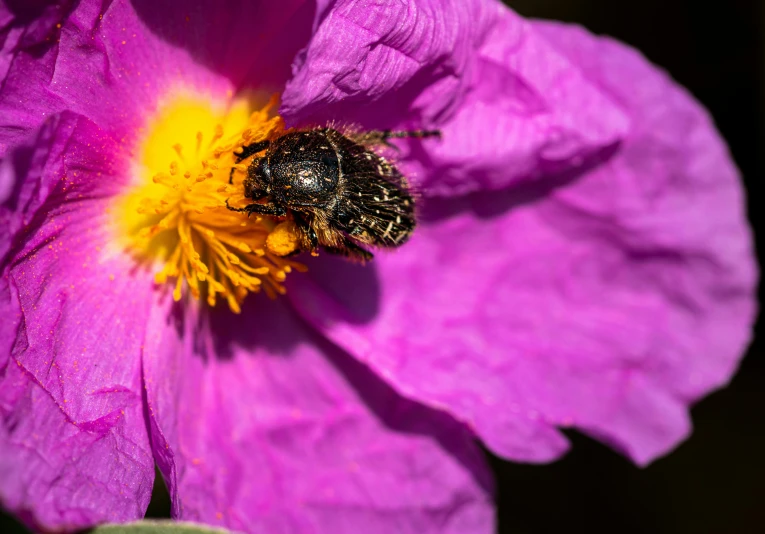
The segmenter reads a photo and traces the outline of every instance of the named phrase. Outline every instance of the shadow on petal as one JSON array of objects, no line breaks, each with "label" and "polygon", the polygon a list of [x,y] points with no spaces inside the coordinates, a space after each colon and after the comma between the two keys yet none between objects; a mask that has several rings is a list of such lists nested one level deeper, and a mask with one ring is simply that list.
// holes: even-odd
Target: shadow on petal
[{"label": "shadow on petal", "polygon": [[[306,292],[320,288],[331,296],[348,324],[363,324],[372,321],[377,315],[380,305],[380,282],[374,262],[364,265],[353,263],[345,259],[324,253],[318,258],[309,259],[309,273],[293,273],[291,277],[304,277],[315,283],[288,283],[287,296],[280,296],[275,300],[269,299],[264,293],[248,295],[243,304],[241,314],[235,314],[222,302],[212,309],[203,304],[196,308],[183,301],[171,304],[164,324],[191,345],[189,350],[206,361],[211,353],[222,360],[231,359],[239,346],[249,352],[261,349],[272,355],[289,355],[304,338],[295,332],[288,323],[280,318],[284,316],[279,310],[285,306],[289,306],[290,298],[301,299]],[[162,303],[173,297],[166,289],[160,298]],[[137,265],[134,270],[145,269],[146,265]]]},{"label": "shadow on petal", "polygon": [[5,0],[5,6],[15,19],[13,25],[18,26],[26,26],[23,38],[15,45],[19,48],[33,46],[44,41],[51,36],[57,23],[63,20],[70,12],[74,4],[74,0]]},{"label": "shadow on petal", "polygon": [[573,183],[592,170],[604,164],[618,153],[620,143],[616,143],[598,152],[579,166],[562,172],[554,173],[539,181],[524,181],[515,186],[497,191],[481,191],[454,198],[428,197],[423,200],[419,218],[426,224],[433,224],[453,217],[465,211],[471,211],[481,219],[492,219],[503,215],[514,209],[542,200],[560,188]]},{"label": "shadow on petal", "polygon": [[286,304],[282,296],[272,301],[264,294],[256,294],[247,296],[240,314],[235,314],[222,304],[214,309],[204,308],[193,320],[188,313],[184,319],[181,309],[173,314],[177,326],[184,327],[184,321],[189,321],[186,331],[193,341],[194,352],[206,360],[212,355],[220,360],[230,360],[240,351],[251,353],[259,352],[278,357],[289,357],[297,346],[306,341],[302,331],[294,329],[292,323],[282,310]]},{"label": "shadow on petal", "polygon": [[[453,69],[440,64],[435,64],[424,67],[395,89],[387,92],[370,103],[368,94],[354,94],[356,90],[353,85],[361,74],[354,70],[338,78],[336,85],[352,96],[336,101],[317,100],[301,109],[297,115],[287,117],[289,122],[301,124],[322,124],[335,121],[342,123],[357,124],[366,129],[401,129],[405,126],[415,129],[428,128],[435,124],[443,123],[451,116],[460,100],[460,95],[455,92],[441,104],[441,109],[424,123],[421,110],[416,109],[415,103],[422,93],[430,87],[440,84],[450,84],[456,86],[459,82],[458,75]],[[408,144],[417,146],[421,142],[409,140]]]},{"label": "shadow on petal", "polygon": [[[351,262],[343,258],[323,253],[320,257],[306,263],[309,269],[307,274],[297,274],[292,276],[303,276],[309,278],[313,281],[334,299],[345,311],[345,320],[351,324],[363,324],[372,321],[376,316],[380,308],[381,288],[375,259],[365,265]],[[288,297],[300,299],[303,288],[291,290],[288,284]],[[395,250],[388,251],[379,249],[375,251],[377,257],[387,254],[396,254]]]},{"label": "shadow on petal", "polygon": [[[217,358],[230,359],[235,352],[234,345],[250,352],[260,349],[271,355],[289,356],[295,347],[306,340],[301,330],[293,328],[294,319],[288,318],[282,309],[290,306],[287,297],[279,297],[275,300],[268,299],[265,294],[254,294],[248,296],[244,303],[240,314],[235,314],[223,306],[212,309],[206,308],[187,327],[184,323],[190,319],[178,305],[174,307],[169,322],[180,332],[189,332],[188,327],[193,327],[192,335],[195,345],[195,352],[201,355],[209,354],[211,348]],[[346,312],[346,319],[351,324],[371,321],[376,315],[379,305],[380,291],[378,278],[373,264],[364,266],[325,254],[309,264],[309,275],[295,273],[291,276],[312,276],[319,280],[322,288],[332,294]],[[305,285],[301,285],[299,291],[305,290]],[[291,295],[299,299],[301,295]]]}]

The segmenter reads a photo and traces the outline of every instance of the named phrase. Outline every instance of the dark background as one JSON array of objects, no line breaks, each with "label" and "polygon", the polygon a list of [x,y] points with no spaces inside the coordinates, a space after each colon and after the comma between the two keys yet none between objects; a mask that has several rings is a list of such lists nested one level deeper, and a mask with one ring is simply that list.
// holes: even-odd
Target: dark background
[{"label": "dark background", "polygon": [[[561,533],[575,530],[593,533],[765,533],[765,371],[761,320],[756,329],[756,339],[731,386],[706,398],[693,409],[694,435],[671,454],[642,470],[600,444],[571,432],[572,450],[564,459],[548,466],[522,466],[491,458],[498,484],[499,533]],[[611,35],[640,49],[649,59],[667,70],[709,108],[743,173],[749,196],[749,212],[757,216],[756,203],[763,195],[765,123],[765,2],[758,0],[730,0],[705,4],[696,0],[647,0],[628,2],[613,0],[504,0],[522,15],[581,23],[595,33]],[[166,517],[169,510],[166,493],[160,487],[148,515]],[[11,519],[0,515],[0,532],[14,532],[17,528]],[[753,220],[762,263],[763,234],[759,220]]]}]

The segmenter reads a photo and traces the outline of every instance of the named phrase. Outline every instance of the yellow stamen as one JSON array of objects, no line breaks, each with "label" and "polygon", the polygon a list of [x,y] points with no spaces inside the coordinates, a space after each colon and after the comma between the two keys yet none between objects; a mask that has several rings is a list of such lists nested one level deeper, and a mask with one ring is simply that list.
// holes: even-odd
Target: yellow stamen
[{"label": "yellow stamen", "polygon": [[[279,135],[284,129],[283,119],[272,113],[278,101],[273,97],[266,105],[252,113],[247,100],[235,100],[228,105],[186,93],[178,95],[159,106],[158,114],[150,123],[139,151],[135,170],[136,182],[117,202],[116,217],[120,236],[129,250],[143,260],[158,260],[162,265],[155,274],[155,283],[164,284],[173,279],[172,297],[178,302],[185,291],[213,306],[222,298],[234,312],[239,313],[244,296],[263,289],[270,297],[285,293],[282,283],[291,269],[304,270],[303,266],[282,257],[298,249],[293,227],[268,217],[251,217],[226,209],[226,199],[233,207],[246,204],[241,183],[249,161],[235,164],[234,153],[241,153],[243,146]],[[231,167],[235,168],[233,185],[227,184]],[[269,243],[280,244],[273,248]]]}]

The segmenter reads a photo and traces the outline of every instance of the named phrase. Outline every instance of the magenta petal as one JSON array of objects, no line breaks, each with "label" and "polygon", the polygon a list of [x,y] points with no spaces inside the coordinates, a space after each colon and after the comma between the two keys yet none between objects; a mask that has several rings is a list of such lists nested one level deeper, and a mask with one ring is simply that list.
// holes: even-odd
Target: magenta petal
[{"label": "magenta petal", "polygon": [[50,122],[50,142],[47,158],[41,149],[33,154],[27,181],[3,208],[12,212],[11,245],[3,258],[0,288],[0,313],[4,323],[0,331],[0,353],[11,357],[0,362],[0,497],[3,505],[35,528],[49,530],[75,530],[101,523],[142,518],[150,497],[154,470],[145,422],[139,356],[152,297],[150,278],[141,272],[131,272],[132,263],[106,253],[109,237],[104,218],[106,199],[116,183],[114,167],[118,163],[114,144],[91,123],[70,113]]},{"label": "magenta petal", "polygon": [[[483,458],[466,429],[446,415],[401,398],[369,371],[323,340],[296,317],[285,301],[271,302],[259,295],[249,299],[240,317],[216,309],[211,321],[156,314],[144,360],[154,450],[173,497],[174,517],[225,526],[236,531],[279,533],[283,532],[382,533],[394,532],[493,533],[491,484]],[[185,332],[184,341],[171,342],[165,334],[169,331]]]},{"label": "magenta petal", "polygon": [[146,118],[167,95],[179,90],[192,90],[197,93],[223,97],[244,87],[267,92],[280,90],[284,83],[294,54],[307,41],[313,21],[313,3],[300,0],[276,3],[205,0],[196,0],[179,3],[166,0],[105,2],[98,0],[81,0],[46,44],[16,52],[0,91],[0,154],[20,142],[50,116],[65,110],[79,113],[106,130],[114,132],[129,145],[144,126]]},{"label": "magenta petal", "polygon": [[[292,278],[289,296],[303,315],[410,398],[444,409],[471,425],[495,453],[517,460],[549,460],[564,448],[554,427],[574,426],[611,444],[642,465],[674,448],[689,433],[688,405],[729,380],[749,340],[755,309],[756,271],[737,170],[706,112],[684,91],[630,48],[571,27],[548,23],[537,28],[577,62],[588,79],[620,104],[633,121],[628,137],[607,164],[557,182],[558,188],[532,186],[427,203],[426,217],[411,242],[395,252],[376,256],[376,283],[355,288],[357,280],[317,263],[308,266],[315,283]],[[365,301],[351,305],[350,292]]]},{"label": "magenta petal", "polygon": [[425,195],[457,194],[482,189],[497,189],[520,181],[537,180],[544,175],[581,167],[619,141],[628,128],[628,119],[608,97],[581,75],[578,68],[536,34],[532,26],[498,2],[479,0],[446,2],[430,0],[406,2],[391,0],[371,5],[340,1],[320,25],[307,48],[296,63],[295,75],[284,90],[282,111],[289,122],[326,121],[357,122],[368,128],[440,128],[444,138],[415,144],[401,154],[409,176],[416,180]]},{"label": "magenta petal", "polygon": [[34,129],[50,115],[66,110],[80,114],[106,130],[120,133],[116,136],[129,143],[145,124],[146,114],[154,110],[160,98],[173,89],[192,87],[198,91],[222,94],[232,86],[199,64],[182,49],[154,34],[137,15],[130,1],[106,3],[95,0],[82,0],[63,22],[55,40],[45,48],[21,51],[17,54],[0,91],[2,118],[0,122],[0,154],[6,144],[12,146],[29,129]]},{"label": "magenta petal", "polygon": [[[262,0],[186,0],[182,2],[175,0],[132,0],[131,4],[141,24],[155,36],[171,45],[163,54],[179,54],[172,48],[179,47],[182,52],[211,71],[224,75],[236,89],[255,89],[261,91],[280,91],[290,74],[290,67],[295,54],[308,43],[316,9],[315,2],[308,0],[284,0],[277,2]],[[160,61],[166,65],[172,65],[173,61]]]}]

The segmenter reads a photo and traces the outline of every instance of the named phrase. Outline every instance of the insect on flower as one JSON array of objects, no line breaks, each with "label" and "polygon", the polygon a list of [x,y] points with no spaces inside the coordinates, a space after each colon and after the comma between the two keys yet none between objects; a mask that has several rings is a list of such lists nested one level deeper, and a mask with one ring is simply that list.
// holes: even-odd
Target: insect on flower
[{"label": "insect on flower", "polygon": [[[278,217],[291,215],[295,225],[299,251],[306,250],[315,253],[320,246],[329,252],[362,261],[372,260],[373,254],[363,246],[397,248],[408,240],[416,224],[413,199],[408,182],[395,166],[373,150],[386,144],[390,138],[414,138],[439,137],[441,132],[433,130],[345,132],[329,127],[288,131],[274,140],[265,140],[244,146],[236,158],[236,164],[263,151],[248,164],[243,184],[245,197],[255,201],[243,207],[227,206],[229,210]],[[229,182],[233,183],[235,167],[231,170]]]},{"label": "insect on flower", "polygon": [[[566,24],[523,19],[496,0],[336,2],[240,0],[77,0],[33,12],[0,6],[0,350],[0,505],[39,532],[77,532],[104,523],[135,521],[144,517],[158,470],[167,485],[173,518],[222,527],[232,532],[402,532],[484,534],[496,532],[492,479],[480,443],[501,459],[534,463],[556,461],[570,446],[561,428],[573,428],[604,441],[642,466],[670,451],[691,432],[688,406],[729,380],[748,342],[756,313],[757,272],[739,172],[706,110],[635,50]],[[292,261],[294,251],[328,249],[362,262],[379,248],[375,269],[344,269],[338,261]],[[429,137],[399,160],[380,150],[400,137]],[[336,127],[327,121],[337,116],[396,129],[390,133]],[[409,123],[440,129],[436,132],[401,132]]]}]

